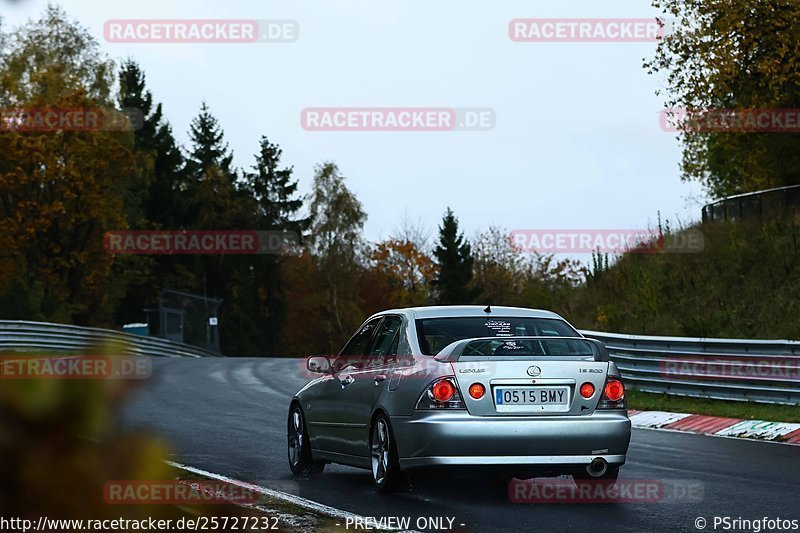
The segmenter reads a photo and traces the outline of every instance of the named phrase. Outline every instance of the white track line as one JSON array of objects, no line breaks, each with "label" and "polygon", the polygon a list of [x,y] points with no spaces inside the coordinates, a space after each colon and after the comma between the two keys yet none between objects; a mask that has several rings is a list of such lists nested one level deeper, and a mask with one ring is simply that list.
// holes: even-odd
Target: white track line
[{"label": "white track line", "polygon": [[170,461],[166,461],[169,465],[182,470],[221,481],[252,490],[259,493],[277,500],[285,502],[323,515],[332,518],[344,520],[350,519],[351,523],[356,520],[365,521],[366,517],[332,507],[298,496],[288,493],[244,482],[218,474],[190,466]]},{"label": "white track line", "polygon": [[691,416],[690,414],[659,411],[643,411],[630,416],[629,418],[634,427],[655,428],[660,428],[664,426],[678,421]]}]

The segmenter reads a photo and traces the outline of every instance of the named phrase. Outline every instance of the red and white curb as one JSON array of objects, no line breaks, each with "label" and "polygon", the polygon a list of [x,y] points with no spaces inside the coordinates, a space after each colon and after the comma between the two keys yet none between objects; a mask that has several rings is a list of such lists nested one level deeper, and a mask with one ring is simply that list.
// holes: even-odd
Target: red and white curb
[{"label": "red and white curb", "polygon": [[659,429],[719,436],[771,441],[789,444],[800,445],[800,424],[796,423],[773,422],[757,420],[748,420],[701,415],[658,411],[643,411],[629,410],[628,412],[633,428]]}]

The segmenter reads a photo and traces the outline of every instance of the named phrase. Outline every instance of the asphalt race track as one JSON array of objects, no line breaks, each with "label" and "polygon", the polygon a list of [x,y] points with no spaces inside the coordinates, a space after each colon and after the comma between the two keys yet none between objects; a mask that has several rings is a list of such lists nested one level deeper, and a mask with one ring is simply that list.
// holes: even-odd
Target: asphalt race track
[{"label": "asphalt race track", "polygon": [[144,383],[122,417],[127,428],[146,429],[171,441],[176,461],[222,475],[289,492],[336,508],[371,517],[412,517],[412,527],[417,517],[453,517],[455,529],[465,531],[698,531],[694,523],[699,516],[707,519],[706,531],[713,531],[712,517],[800,519],[798,476],[800,461],[800,447],[652,430],[634,430],[627,463],[621,471],[620,480],[655,480],[691,482],[702,487],[701,497],[672,503],[657,502],[602,504],[516,504],[509,501],[506,485],[487,475],[432,473],[414,479],[410,492],[385,496],[374,493],[369,472],[330,464],[319,478],[296,480],[289,471],[286,448],[286,414],[290,397],[307,381],[301,371],[305,362],[295,359],[260,359],[212,358],[204,359],[154,359],[154,377]]}]

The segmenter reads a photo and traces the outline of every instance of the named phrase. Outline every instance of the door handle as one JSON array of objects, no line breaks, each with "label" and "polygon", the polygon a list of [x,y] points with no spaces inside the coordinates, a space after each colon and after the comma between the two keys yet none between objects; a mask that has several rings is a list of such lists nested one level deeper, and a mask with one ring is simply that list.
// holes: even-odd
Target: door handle
[{"label": "door handle", "polygon": [[387,376],[383,374],[379,374],[375,376],[374,381],[374,382],[376,386],[387,379]]},{"label": "door handle", "polygon": [[356,380],[352,376],[352,375],[349,375],[340,381],[342,388],[343,388],[350,385],[351,384]]}]

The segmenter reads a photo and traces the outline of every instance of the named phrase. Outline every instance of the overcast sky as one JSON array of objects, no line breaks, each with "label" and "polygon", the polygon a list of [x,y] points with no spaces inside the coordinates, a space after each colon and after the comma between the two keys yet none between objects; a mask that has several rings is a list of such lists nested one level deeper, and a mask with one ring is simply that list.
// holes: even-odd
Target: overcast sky
[{"label": "overcast sky", "polygon": [[[618,42],[522,43],[510,40],[507,25],[514,18],[647,18],[658,14],[645,0],[474,1],[324,0],[286,2],[255,0],[138,0],[134,3],[63,0],[57,3],[92,32],[112,59],[135,58],[146,72],[149,89],[163,106],[180,142],[187,145],[187,127],[204,99],[221,122],[239,167],[250,167],[261,134],[282,146],[286,165],[293,165],[303,191],[308,192],[315,164],[331,159],[337,163],[369,215],[364,234],[372,241],[389,236],[405,212],[433,234],[447,205],[453,208],[468,236],[491,225],[514,229],[618,229],[654,226],[656,215],[686,221],[697,219],[704,199],[700,186],[679,181],[680,148],[674,133],[663,132],[658,121],[663,102],[654,92],[664,81],[644,72],[642,59],[654,55],[655,43]],[[300,37],[293,43],[201,44],[113,44],[104,40],[103,27],[108,19],[197,19],[201,18],[281,19],[297,21]],[[419,107],[492,108],[497,122],[491,131],[395,132],[308,132],[301,127],[301,110],[311,107]],[[44,11],[46,0],[0,1],[0,8],[6,24],[13,26]]]}]

